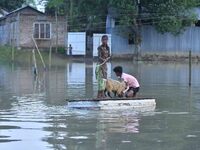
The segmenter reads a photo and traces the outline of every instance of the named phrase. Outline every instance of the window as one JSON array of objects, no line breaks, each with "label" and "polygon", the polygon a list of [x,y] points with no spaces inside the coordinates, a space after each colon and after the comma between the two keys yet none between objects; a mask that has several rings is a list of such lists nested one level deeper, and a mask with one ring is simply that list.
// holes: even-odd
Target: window
[{"label": "window", "polygon": [[200,27],[200,20],[198,20],[195,25],[196,26]]},{"label": "window", "polygon": [[131,45],[135,43],[135,39],[134,34],[129,34],[128,39],[128,44]]},{"label": "window", "polygon": [[120,24],[120,19],[116,18],[115,21],[115,26],[121,25]]},{"label": "window", "polygon": [[36,39],[50,39],[51,37],[51,24],[50,23],[46,23],[42,22],[43,23],[34,23],[34,32],[33,32],[35,40]]}]

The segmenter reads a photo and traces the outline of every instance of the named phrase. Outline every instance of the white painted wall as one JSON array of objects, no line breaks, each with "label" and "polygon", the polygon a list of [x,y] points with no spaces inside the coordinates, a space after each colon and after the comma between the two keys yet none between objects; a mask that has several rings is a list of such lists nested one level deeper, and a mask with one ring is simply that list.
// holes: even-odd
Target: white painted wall
[{"label": "white painted wall", "polygon": [[97,49],[99,45],[100,47],[101,43],[101,39],[103,35],[107,35],[108,37],[108,44],[110,48],[110,54],[111,52],[111,34],[93,34],[93,56],[98,56],[98,54]]},{"label": "white painted wall", "polygon": [[[86,53],[86,33],[84,32],[69,32],[68,35],[68,48],[70,43],[72,46],[72,55],[85,55]],[[69,55],[69,50],[68,53]]]}]

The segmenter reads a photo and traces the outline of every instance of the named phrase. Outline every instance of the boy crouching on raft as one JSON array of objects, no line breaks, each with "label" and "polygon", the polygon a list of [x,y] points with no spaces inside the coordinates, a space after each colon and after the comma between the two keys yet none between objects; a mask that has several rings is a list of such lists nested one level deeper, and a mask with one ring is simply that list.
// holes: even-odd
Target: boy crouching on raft
[{"label": "boy crouching on raft", "polygon": [[118,78],[122,79],[126,84],[126,88],[127,87],[125,91],[123,91],[123,95],[124,93],[126,97],[135,97],[138,92],[139,92],[140,86],[138,80],[133,76],[129,74],[123,73],[123,68],[120,66],[118,66],[113,69],[113,70]]}]

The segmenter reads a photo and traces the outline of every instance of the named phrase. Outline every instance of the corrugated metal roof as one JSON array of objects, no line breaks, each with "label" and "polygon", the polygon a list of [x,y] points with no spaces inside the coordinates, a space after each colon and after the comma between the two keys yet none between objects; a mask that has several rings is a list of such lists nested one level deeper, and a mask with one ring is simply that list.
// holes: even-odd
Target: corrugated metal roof
[{"label": "corrugated metal roof", "polygon": [[0,14],[5,15],[7,15],[9,12],[4,9],[1,8],[0,10]]},{"label": "corrugated metal roof", "polygon": [[0,9],[0,19],[4,18],[8,13],[6,10],[2,9]]},{"label": "corrugated metal roof", "polygon": [[26,8],[29,8],[39,13],[44,14],[44,13],[31,6],[27,5],[28,6],[22,6],[22,7],[15,10],[7,14],[6,16],[8,16],[12,14],[22,10]]},{"label": "corrugated metal roof", "polygon": [[[9,13],[8,12],[2,9],[0,9],[0,17],[0,21],[5,19],[10,15],[14,13],[18,12],[24,9],[28,8],[32,9],[32,10],[37,12],[41,14],[45,14],[45,13],[40,11],[33,7],[28,5],[24,6],[22,6],[22,7],[15,10]],[[4,11],[4,15],[2,12],[1,14],[2,10]],[[1,15],[2,14],[2,17]]]}]

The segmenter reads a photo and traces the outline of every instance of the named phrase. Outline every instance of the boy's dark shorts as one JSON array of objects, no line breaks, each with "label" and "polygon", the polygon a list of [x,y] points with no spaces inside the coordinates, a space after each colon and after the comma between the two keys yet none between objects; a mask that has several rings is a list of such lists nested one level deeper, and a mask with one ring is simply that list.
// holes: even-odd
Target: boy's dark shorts
[{"label": "boy's dark shorts", "polygon": [[140,88],[139,87],[135,88],[134,87],[130,87],[127,92],[132,91],[133,91],[134,95],[135,93],[136,95],[137,91],[138,93]]}]

